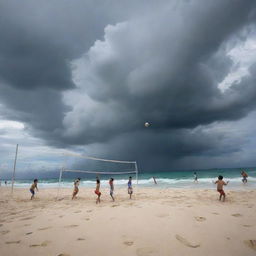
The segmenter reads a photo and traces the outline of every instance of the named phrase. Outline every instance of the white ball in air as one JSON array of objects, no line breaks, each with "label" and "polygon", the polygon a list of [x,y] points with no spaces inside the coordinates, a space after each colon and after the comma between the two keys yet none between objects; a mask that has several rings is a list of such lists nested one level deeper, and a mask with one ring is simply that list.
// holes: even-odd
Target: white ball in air
[{"label": "white ball in air", "polygon": [[146,121],[144,125],[146,126],[144,127],[149,127],[151,125],[147,122]]}]

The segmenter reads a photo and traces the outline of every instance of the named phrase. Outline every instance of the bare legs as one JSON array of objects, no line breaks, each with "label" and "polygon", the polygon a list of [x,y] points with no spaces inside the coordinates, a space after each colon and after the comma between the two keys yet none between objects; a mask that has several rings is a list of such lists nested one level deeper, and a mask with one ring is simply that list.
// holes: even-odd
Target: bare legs
[{"label": "bare legs", "polygon": [[96,200],[96,204],[100,203],[100,198],[101,194],[98,194],[98,196]]},{"label": "bare legs", "polygon": [[220,194],[219,199],[220,202],[221,200],[223,195],[223,203],[225,200],[225,192],[224,194]]}]

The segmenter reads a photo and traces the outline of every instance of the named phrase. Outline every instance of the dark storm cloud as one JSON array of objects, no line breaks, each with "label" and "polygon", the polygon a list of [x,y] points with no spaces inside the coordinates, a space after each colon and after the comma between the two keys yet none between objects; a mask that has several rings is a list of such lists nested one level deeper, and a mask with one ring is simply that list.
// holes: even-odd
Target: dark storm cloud
[{"label": "dark storm cloud", "polygon": [[65,112],[69,109],[62,100],[62,91],[68,90],[74,88],[70,66],[70,61],[80,55],[90,47],[96,39],[101,37],[105,25],[112,21],[115,22],[119,15],[118,10],[111,7],[111,1],[106,2],[96,9],[94,1],[77,1],[75,4],[69,1],[27,1],[23,2],[17,1],[2,1],[0,4],[0,33],[1,37],[0,44],[0,98],[7,108],[2,108],[1,113],[7,117],[27,123],[34,135],[45,138],[52,143],[61,144],[59,128],[62,126],[62,122]]},{"label": "dark storm cloud", "polygon": [[[154,131],[142,131],[120,135],[116,137],[107,144],[100,144],[89,147],[90,154],[94,154],[101,155],[109,159],[113,158],[117,159],[138,160],[139,168],[141,170],[153,171],[182,169],[187,168],[187,169],[196,168],[223,167],[223,162],[220,166],[218,162],[210,161],[210,159],[220,156],[228,159],[232,165],[231,155],[235,154],[240,151],[245,142],[244,137],[235,136],[228,131],[218,131],[212,130],[209,132],[201,128],[194,130],[184,130],[168,131],[157,133]],[[190,161],[183,162],[185,158],[196,159],[195,164]],[[84,166],[87,164],[85,161]]]},{"label": "dark storm cloud", "polygon": [[[244,85],[232,87],[223,94],[218,87],[218,83],[229,73],[232,63],[225,51],[228,46],[228,40],[236,35],[245,27],[252,22],[249,17],[254,3],[237,1],[235,5],[233,1],[216,1],[201,6],[201,0],[183,4],[175,9],[168,5],[158,13],[145,15],[142,19],[132,20],[112,26],[108,26],[105,30],[104,40],[96,42],[83,58],[75,63],[74,76],[82,93],[88,95],[94,101],[89,106],[80,99],[73,105],[81,105],[70,112],[66,124],[71,131],[74,121],[83,128],[77,133],[77,137],[72,133],[70,142],[78,137],[81,143],[107,140],[118,133],[134,131],[142,125],[143,120],[149,120],[152,124],[152,129],[172,129],[191,128],[201,125],[223,120],[235,120],[244,116],[251,110],[255,108],[255,101],[246,101],[246,92],[252,98],[256,96],[256,89],[253,85],[254,81],[252,72],[247,79],[247,90],[244,90]],[[82,112],[81,104],[86,109]],[[198,9],[200,5],[202,10]]]},{"label": "dark storm cloud", "polygon": [[[130,1],[130,5],[125,4],[122,9],[119,2],[113,6],[113,1],[108,1],[102,2],[99,6],[95,6],[95,1],[77,1],[75,3],[68,1],[27,1],[23,2],[10,0],[12,1],[1,1],[0,6],[0,33],[1,37],[0,44],[0,92],[1,102],[5,103],[8,109],[2,109],[1,113],[11,118],[26,122],[37,136],[41,137],[50,138],[59,137],[54,131],[62,126],[63,117],[68,108],[62,100],[62,91],[68,90],[74,88],[75,86],[72,80],[70,61],[79,56],[85,51],[98,39],[102,37],[104,27],[110,23],[114,23],[122,19],[126,19],[129,13],[133,12],[133,3],[137,1]],[[136,11],[140,12],[144,4],[140,2],[137,6]],[[60,138],[56,138],[54,143]]]},{"label": "dark storm cloud", "polygon": [[[225,132],[208,134],[195,127],[208,125],[217,122],[239,120],[256,108],[255,66],[251,67],[247,76],[223,92],[217,86],[231,71],[233,63],[227,52],[233,46],[246,40],[249,32],[248,28],[254,29],[256,4],[254,0],[212,1],[197,0],[193,1],[124,1],[105,1],[97,6],[96,1],[28,1],[24,4],[17,1],[1,2],[0,43],[0,98],[5,107],[1,112],[13,119],[25,122],[31,134],[46,140],[49,144],[61,146],[86,145],[95,153],[110,157],[140,159],[147,169],[155,161],[155,166],[174,167],[169,161],[188,156],[210,156],[235,152],[241,150],[233,141],[227,140],[228,136]],[[150,121],[150,132],[146,131],[143,125],[144,121]],[[93,146],[100,142],[100,147]],[[148,162],[148,156],[153,158]]]},{"label": "dark storm cloud", "polygon": [[0,92],[1,91],[2,102],[5,103],[6,108],[4,108],[1,112],[10,118],[19,121],[27,123],[27,128],[35,135],[39,137],[43,136],[45,138],[53,141],[57,144],[60,144],[59,139],[58,132],[61,128],[62,120],[64,117],[64,112],[70,109],[62,103],[61,95],[55,90],[47,90],[44,88],[39,88],[36,90],[21,90],[2,85]]}]

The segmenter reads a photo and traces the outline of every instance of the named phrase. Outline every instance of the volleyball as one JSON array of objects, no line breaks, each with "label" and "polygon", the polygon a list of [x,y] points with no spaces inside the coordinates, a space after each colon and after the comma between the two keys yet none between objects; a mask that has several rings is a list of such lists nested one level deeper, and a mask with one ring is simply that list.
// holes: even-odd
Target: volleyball
[{"label": "volleyball", "polygon": [[150,124],[147,122],[146,121],[144,125],[146,126],[144,127],[149,127]]}]

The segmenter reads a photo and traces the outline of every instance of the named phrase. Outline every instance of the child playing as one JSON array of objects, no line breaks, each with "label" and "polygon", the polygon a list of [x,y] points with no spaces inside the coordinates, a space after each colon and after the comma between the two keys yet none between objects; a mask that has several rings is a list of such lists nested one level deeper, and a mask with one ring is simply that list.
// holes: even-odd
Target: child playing
[{"label": "child playing", "polygon": [[130,196],[130,200],[133,192],[132,183],[132,178],[130,175],[128,183],[128,193]]},{"label": "child playing", "polygon": [[197,183],[198,181],[197,173],[195,171],[194,173],[194,182]]},{"label": "child playing", "polygon": [[221,176],[218,176],[218,180],[214,182],[216,183],[214,184],[217,184],[217,190],[220,194],[219,199],[220,201],[223,195],[223,203],[225,200],[225,193],[223,189],[223,186],[228,184],[229,182],[230,181],[224,182],[223,180],[223,176],[219,175]]},{"label": "child playing", "polygon": [[32,195],[31,196],[31,201],[34,197],[35,193],[35,188],[38,192],[37,183],[38,185],[38,179],[34,179],[34,181],[30,188],[30,191]]},{"label": "child playing", "polygon": [[112,177],[109,181],[110,189],[110,195],[113,201],[115,201],[114,197],[113,196],[114,188],[114,184],[113,183],[114,179]]},{"label": "child playing", "polygon": [[100,181],[98,177],[96,179],[96,185],[95,194],[97,194],[97,196],[98,196],[96,200],[96,204],[99,203],[100,203],[100,198],[101,194],[100,189]]},{"label": "child playing", "polygon": [[247,183],[248,174],[244,171],[241,172],[242,177],[242,181],[244,184]]},{"label": "child playing", "polygon": [[72,200],[75,198],[79,191],[79,187],[78,189],[80,182],[80,180],[82,179],[78,178],[74,181],[74,188],[72,198]]}]

